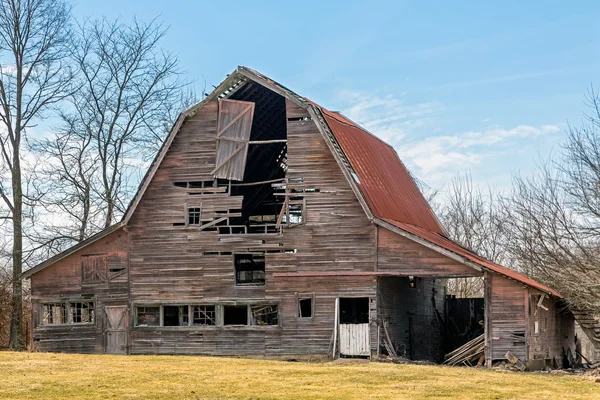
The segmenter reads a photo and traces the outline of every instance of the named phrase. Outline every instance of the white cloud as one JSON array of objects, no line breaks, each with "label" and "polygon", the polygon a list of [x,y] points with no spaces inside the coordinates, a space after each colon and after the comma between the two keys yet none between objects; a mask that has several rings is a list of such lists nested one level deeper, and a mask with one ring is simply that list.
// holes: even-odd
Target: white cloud
[{"label": "white cloud", "polygon": [[432,115],[444,108],[440,102],[426,102],[409,105],[403,100],[391,95],[383,95],[379,96],[349,91],[344,91],[339,94],[341,101],[350,105],[343,109],[342,113],[368,130],[392,145],[396,145],[413,129],[422,127],[431,123]]},{"label": "white cloud", "polygon": [[[434,101],[409,105],[404,99],[389,95],[368,95],[361,93],[345,91],[340,94],[343,102],[350,105],[341,111],[350,118],[395,147],[400,157],[416,176],[433,185],[444,185],[457,171],[478,168],[492,156],[517,154],[524,144],[530,143],[537,138],[553,134],[560,131],[560,126],[550,124],[535,126],[522,124],[509,128],[498,126],[490,126],[484,129],[466,131],[453,134],[441,134],[447,131],[440,117],[445,108],[443,104]],[[423,132],[428,134],[423,138]]]}]

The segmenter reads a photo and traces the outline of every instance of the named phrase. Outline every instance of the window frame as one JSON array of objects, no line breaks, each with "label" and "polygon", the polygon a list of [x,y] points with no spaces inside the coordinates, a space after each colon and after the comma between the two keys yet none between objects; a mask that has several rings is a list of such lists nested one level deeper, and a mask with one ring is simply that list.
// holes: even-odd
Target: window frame
[{"label": "window frame", "polygon": [[[198,227],[202,226],[202,205],[194,206],[186,205],[185,208],[185,221],[186,226],[193,227]],[[190,223],[190,213],[192,209],[197,209],[198,211],[197,210],[198,216],[197,214],[198,223]]]},{"label": "window frame", "polygon": [[[266,286],[267,277],[266,270],[266,253],[250,252],[235,252],[232,254],[233,266],[233,272],[234,286],[239,287],[248,287],[252,288],[257,287]],[[257,256],[262,256],[263,258],[264,269],[263,271],[264,277],[262,282],[238,282],[238,270],[236,262],[236,257],[244,255]],[[257,271],[256,269],[252,272]]]},{"label": "window frame", "polygon": [[[97,326],[96,303],[95,299],[77,299],[61,300],[43,300],[38,303],[38,310],[39,314],[37,319],[38,327],[44,327],[42,328],[53,327],[78,326]],[[93,316],[93,322],[73,322],[72,304],[76,303],[85,303],[92,304]],[[60,304],[64,305],[64,322],[58,323],[44,323],[44,306]]]},{"label": "window frame", "polygon": [[[134,321],[133,326],[137,328],[156,328],[161,327],[163,326],[162,315],[162,306],[157,304],[134,304]],[[138,318],[138,309],[140,308],[158,308],[159,314],[159,320],[158,325],[139,325]]]},{"label": "window frame", "polygon": [[[149,330],[187,330],[246,329],[254,330],[271,329],[277,328],[282,326],[281,302],[279,300],[271,301],[258,300],[256,301],[242,301],[244,302],[224,300],[224,301],[181,302],[154,303],[133,303],[133,320],[132,329]],[[188,326],[164,326],[164,308],[170,306],[182,306],[187,307],[188,313]],[[253,319],[252,308],[260,306],[273,306],[277,307],[277,324],[265,325],[255,324]],[[225,313],[225,306],[241,306],[246,307],[247,325],[225,325],[224,321]],[[215,316],[214,319],[214,325],[198,325],[193,323],[193,319],[194,307],[214,307]],[[154,325],[144,326],[138,324],[138,308],[143,307],[159,308],[159,325]]]},{"label": "window frame", "polygon": [[[315,294],[313,293],[307,294],[309,293],[305,294],[298,294],[296,297],[296,301],[297,309],[296,316],[299,321],[310,321],[314,319],[315,313]],[[311,315],[310,317],[302,316],[301,313],[300,300],[310,300],[311,302]]]}]

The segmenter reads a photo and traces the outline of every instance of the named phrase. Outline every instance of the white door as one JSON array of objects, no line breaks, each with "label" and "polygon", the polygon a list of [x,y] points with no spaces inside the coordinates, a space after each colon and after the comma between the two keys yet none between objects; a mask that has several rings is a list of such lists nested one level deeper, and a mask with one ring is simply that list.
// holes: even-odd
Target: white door
[{"label": "white door", "polygon": [[364,323],[362,324],[340,324],[340,354],[347,356],[370,356],[369,335],[369,323]]},{"label": "white door", "polygon": [[339,349],[340,355],[347,356],[370,356],[369,308],[369,298],[339,298]]}]

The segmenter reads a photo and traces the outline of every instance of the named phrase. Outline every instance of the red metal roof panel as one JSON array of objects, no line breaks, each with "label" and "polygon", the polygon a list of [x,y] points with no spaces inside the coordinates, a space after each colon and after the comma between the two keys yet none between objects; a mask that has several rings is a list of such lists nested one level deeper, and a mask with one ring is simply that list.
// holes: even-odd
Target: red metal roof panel
[{"label": "red metal roof panel", "polygon": [[403,164],[392,147],[342,115],[320,108],[326,121],[358,178],[357,184],[375,217],[386,218],[422,227],[430,231],[442,234],[443,230],[436,217],[407,169]]}]

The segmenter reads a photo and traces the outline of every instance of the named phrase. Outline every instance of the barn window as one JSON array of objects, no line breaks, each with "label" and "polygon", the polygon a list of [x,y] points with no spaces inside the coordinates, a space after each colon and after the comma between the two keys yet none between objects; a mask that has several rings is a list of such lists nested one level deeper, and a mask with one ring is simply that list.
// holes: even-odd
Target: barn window
[{"label": "barn window", "polygon": [[216,156],[215,167],[212,173],[216,178],[228,179],[240,181],[244,180],[244,175],[249,142],[255,106],[253,102],[225,99],[219,100],[219,106],[217,128],[217,152]]},{"label": "barn window", "polygon": [[278,325],[278,305],[258,305],[251,307],[252,325]]},{"label": "barn window", "polygon": [[313,304],[312,298],[300,298],[298,301],[298,316],[302,318],[312,318],[313,314],[312,304]]},{"label": "barn window", "polygon": [[193,306],[193,318],[192,325],[207,325],[212,326],[216,325],[216,306],[212,305],[205,305],[203,306]]},{"label": "barn window", "polygon": [[139,307],[136,307],[136,326],[160,326],[160,306],[151,306],[149,307],[143,306]]},{"label": "barn window", "polygon": [[224,305],[223,308],[223,321],[224,325],[248,325],[248,305]]},{"label": "barn window", "polygon": [[42,305],[42,324],[45,325],[66,324],[67,322],[66,303],[46,303]]},{"label": "barn window", "polygon": [[264,254],[235,254],[234,257],[235,273],[236,285],[265,285],[265,259]]},{"label": "barn window", "polygon": [[107,281],[107,259],[106,255],[89,255],[81,257],[82,275],[82,283],[102,283]]},{"label": "barn window", "polygon": [[188,225],[200,225],[201,221],[201,208],[199,207],[191,207],[193,208],[188,208]]},{"label": "barn window", "polygon": [[174,306],[163,306],[163,326],[189,326],[189,309],[187,305],[176,305]]},{"label": "barn window", "polygon": [[93,324],[95,320],[95,311],[93,302],[69,302],[70,318],[70,323]]}]

